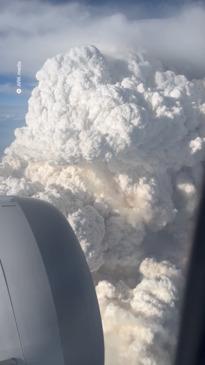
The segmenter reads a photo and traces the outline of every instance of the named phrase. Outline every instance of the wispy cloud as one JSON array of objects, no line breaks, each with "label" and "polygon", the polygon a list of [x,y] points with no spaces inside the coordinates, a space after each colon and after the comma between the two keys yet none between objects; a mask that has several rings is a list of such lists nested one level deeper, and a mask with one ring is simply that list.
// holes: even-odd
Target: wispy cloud
[{"label": "wispy cloud", "polygon": [[[15,76],[14,78],[14,82],[10,83],[9,82],[0,84],[0,96],[1,94],[8,95],[16,95],[16,91],[17,87],[15,80]],[[25,96],[29,96],[34,85],[33,83],[29,84],[26,84],[22,83],[22,92]]]},{"label": "wispy cloud", "polygon": [[[6,105],[1,105],[0,118],[0,123],[7,121],[10,123],[13,121],[14,122],[23,120],[24,122],[25,116],[25,107],[21,105],[10,105],[4,104]],[[1,137],[0,140],[1,142]]]}]

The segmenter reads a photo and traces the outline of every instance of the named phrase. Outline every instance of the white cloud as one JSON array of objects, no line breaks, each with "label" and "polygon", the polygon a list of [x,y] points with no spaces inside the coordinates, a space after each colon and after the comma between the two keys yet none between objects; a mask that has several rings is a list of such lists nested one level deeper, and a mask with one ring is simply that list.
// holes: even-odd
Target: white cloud
[{"label": "white cloud", "polygon": [[[15,72],[17,60],[21,60],[24,74],[33,76],[45,59],[59,53],[66,52],[73,46],[84,44],[93,44],[107,53],[120,53],[128,49],[145,48],[168,63],[168,67],[177,67],[181,72],[186,62],[187,73],[198,76],[205,72],[204,60],[205,54],[204,38],[205,30],[205,11],[203,6],[188,5],[174,15],[159,19],[143,19],[146,15],[146,10],[141,7],[137,7],[118,12],[104,8],[100,11],[93,7],[82,5],[76,3],[56,5],[35,1],[15,1],[9,2],[3,0],[0,18],[0,43],[1,55],[0,72]],[[132,19],[128,19],[127,14],[132,13]]]},{"label": "white cloud", "polygon": [[105,364],[110,365],[116,364],[123,365],[128,363],[131,365],[159,365],[172,364],[174,359],[174,349],[176,344],[177,322],[177,317],[176,304],[178,297],[178,291],[180,286],[181,274],[173,265],[165,261],[158,263],[152,259],[145,259],[141,264],[139,270],[142,276],[138,285],[131,289],[124,283],[118,282],[115,286],[106,281],[101,281],[97,286],[97,292],[104,321],[105,343],[106,353]]},{"label": "white cloud", "polygon": [[176,316],[180,290],[181,275],[187,258],[193,224],[193,216],[197,202],[200,177],[205,149],[205,85],[204,80],[189,81],[185,76],[165,70],[162,63],[149,54],[132,52],[111,58],[93,46],[72,48],[68,53],[48,59],[37,75],[38,84],[31,94],[25,128],[16,130],[16,139],[7,150],[0,167],[0,194],[16,194],[41,198],[49,201],[59,208],[70,221],[82,246],[96,282],[102,313],[106,342],[106,365],[165,365],[170,365],[173,355],[177,324],[173,320]]}]

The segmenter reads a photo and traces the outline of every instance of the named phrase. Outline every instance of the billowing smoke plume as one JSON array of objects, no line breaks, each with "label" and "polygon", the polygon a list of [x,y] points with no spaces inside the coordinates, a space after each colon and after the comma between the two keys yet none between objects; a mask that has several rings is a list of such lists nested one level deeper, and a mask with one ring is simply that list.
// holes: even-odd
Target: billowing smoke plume
[{"label": "billowing smoke plume", "polygon": [[191,219],[195,210],[201,177],[202,163],[204,159],[205,133],[204,123],[205,109],[205,84],[204,80],[190,81],[184,76],[176,74],[145,53],[132,53],[116,58],[104,55],[94,46],[72,48],[68,53],[47,60],[43,67],[37,74],[38,85],[32,92],[26,117],[26,127],[16,130],[16,139],[7,150],[0,167],[0,193],[25,195],[44,199],[56,205],[65,215],[74,229],[84,251],[95,281],[103,319],[106,347],[106,365],[169,365],[173,356],[177,324],[177,306],[190,239],[192,230]]}]

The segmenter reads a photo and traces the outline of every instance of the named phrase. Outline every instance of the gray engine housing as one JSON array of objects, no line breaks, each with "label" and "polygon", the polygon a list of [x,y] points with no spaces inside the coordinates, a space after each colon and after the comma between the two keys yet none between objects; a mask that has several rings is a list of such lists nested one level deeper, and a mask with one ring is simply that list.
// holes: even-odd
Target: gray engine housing
[{"label": "gray engine housing", "polygon": [[35,365],[104,365],[104,350],[102,326],[98,304],[92,278],[83,253],[74,233],[64,216],[53,206],[45,202],[35,199],[15,197],[1,197],[0,202],[0,361],[16,357],[18,364]]}]

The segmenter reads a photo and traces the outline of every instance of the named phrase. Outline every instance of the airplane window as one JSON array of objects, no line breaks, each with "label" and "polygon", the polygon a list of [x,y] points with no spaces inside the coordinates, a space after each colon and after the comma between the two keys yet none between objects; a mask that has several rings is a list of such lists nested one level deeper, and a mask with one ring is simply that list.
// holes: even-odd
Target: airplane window
[{"label": "airplane window", "polygon": [[[198,1],[151,1],[92,1],[41,0],[19,1],[1,0],[0,43],[1,52],[0,75],[0,196],[23,196],[47,201],[61,211],[70,224],[83,250],[93,278],[101,313],[105,345],[105,365],[155,365],[192,364],[197,355],[202,357],[199,342],[194,343],[181,332],[188,333],[196,318],[196,338],[201,338],[202,308],[197,318],[197,307],[203,287],[203,254],[196,244],[203,241],[197,235],[197,220],[203,182],[205,155],[205,74],[204,57],[205,8],[203,3]],[[185,358],[181,357],[178,342],[185,353],[186,347],[190,349]],[[195,305],[189,300],[194,292],[197,298]],[[185,321],[194,310],[193,322]],[[191,262],[191,252],[195,259],[195,249],[198,260]],[[195,271],[200,257],[199,272]]]}]

